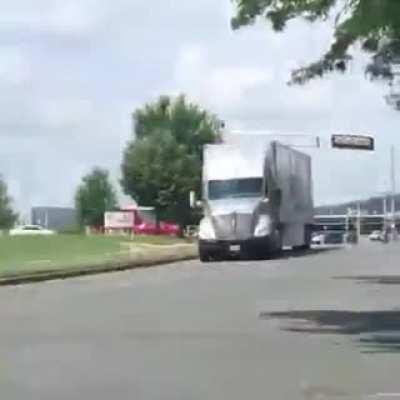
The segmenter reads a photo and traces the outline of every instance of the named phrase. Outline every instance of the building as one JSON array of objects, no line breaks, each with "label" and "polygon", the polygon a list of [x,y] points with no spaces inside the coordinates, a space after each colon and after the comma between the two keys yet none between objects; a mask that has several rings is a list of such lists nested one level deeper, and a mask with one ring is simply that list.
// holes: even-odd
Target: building
[{"label": "building", "polygon": [[39,225],[51,230],[60,231],[70,230],[76,228],[78,223],[76,210],[74,208],[56,207],[33,207],[31,210],[31,223],[35,225]]}]

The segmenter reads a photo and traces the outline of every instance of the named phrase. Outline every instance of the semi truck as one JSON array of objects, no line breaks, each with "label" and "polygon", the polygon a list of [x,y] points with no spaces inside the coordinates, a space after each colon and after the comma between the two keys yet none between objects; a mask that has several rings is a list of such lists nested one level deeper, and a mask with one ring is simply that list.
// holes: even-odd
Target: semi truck
[{"label": "semi truck", "polygon": [[310,247],[314,212],[311,157],[277,141],[271,141],[261,144],[252,142],[237,144],[218,144],[206,145],[203,150],[202,194],[201,204],[204,214],[199,227],[199,255],[202,262],[227,258],[233,255],[246,255],[252,257],[265,258],[287,246],[298,249]]}]

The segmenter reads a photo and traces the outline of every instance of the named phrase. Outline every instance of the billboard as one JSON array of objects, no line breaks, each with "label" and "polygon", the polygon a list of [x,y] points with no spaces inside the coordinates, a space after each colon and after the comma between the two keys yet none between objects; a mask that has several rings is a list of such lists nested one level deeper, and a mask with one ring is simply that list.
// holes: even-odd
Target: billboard
[{"label": "billboard", "polygon": [[332,135],[331,142],[332,140],[332,147],[336,148],[345,149],[353,149],[373,151],[375,147],[374,138],[369,136],[351,135]]},{"label": "billboard", "polygon": [[134,225],[134,212],[106,212],[104,215],[104,227],[107,229],[132,229]]}]

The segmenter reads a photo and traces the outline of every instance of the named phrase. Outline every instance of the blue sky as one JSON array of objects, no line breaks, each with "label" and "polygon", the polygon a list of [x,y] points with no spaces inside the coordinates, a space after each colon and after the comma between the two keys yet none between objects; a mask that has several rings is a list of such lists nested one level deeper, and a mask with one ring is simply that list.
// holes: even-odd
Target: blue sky
[{"label": "blue sky", "polygon": [[[311,25],[300,22],[291,23],[284,34],[274,34],[267,25],[262,24],[233,33],[228,24],[233,9],[230,0],[171,1],[155,0],[150,3],[136,0],[35,0],[16,0],[3,5],[0,18],[0,172],[8,183],[17,208],[25,212],[33,205],[72,205],[74,191],[82,175],[96,165],[108,167],[117,183],[122,150],[131,133],[131,111],[161,94],[185,94],[225,120],[229,129],[298,132],[321,136],[326,147],[314,152],[315,198],[317,204],[368,196],[387,189],[389,145],[394,143],[400,151],[399,127],[400,115],[385,104],[383,97],[387,90],[386,85],[365,80],[362,71],[367,59],[358,53],[348,75],[335,75],[303,87],[289,88],[286,84],[292,68],[315,59],[331,43],[332,23]],[[377,151],[372,154],[328,150],[329,135],[336,132],[373,134],[377,140]]]}]

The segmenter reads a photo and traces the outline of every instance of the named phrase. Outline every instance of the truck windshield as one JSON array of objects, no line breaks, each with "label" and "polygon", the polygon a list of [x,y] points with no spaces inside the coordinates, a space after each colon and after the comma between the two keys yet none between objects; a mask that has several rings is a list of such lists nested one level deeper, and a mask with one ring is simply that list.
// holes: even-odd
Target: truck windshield
[{"label": "truck windshield", "polygon": [[209,198],[211,200],[215,200],[227,198],[257,197],[261,196],[262,184],[262,178],[245,178],[243,179],[219,180],[214,180],[209,182],[208,186]]}]

